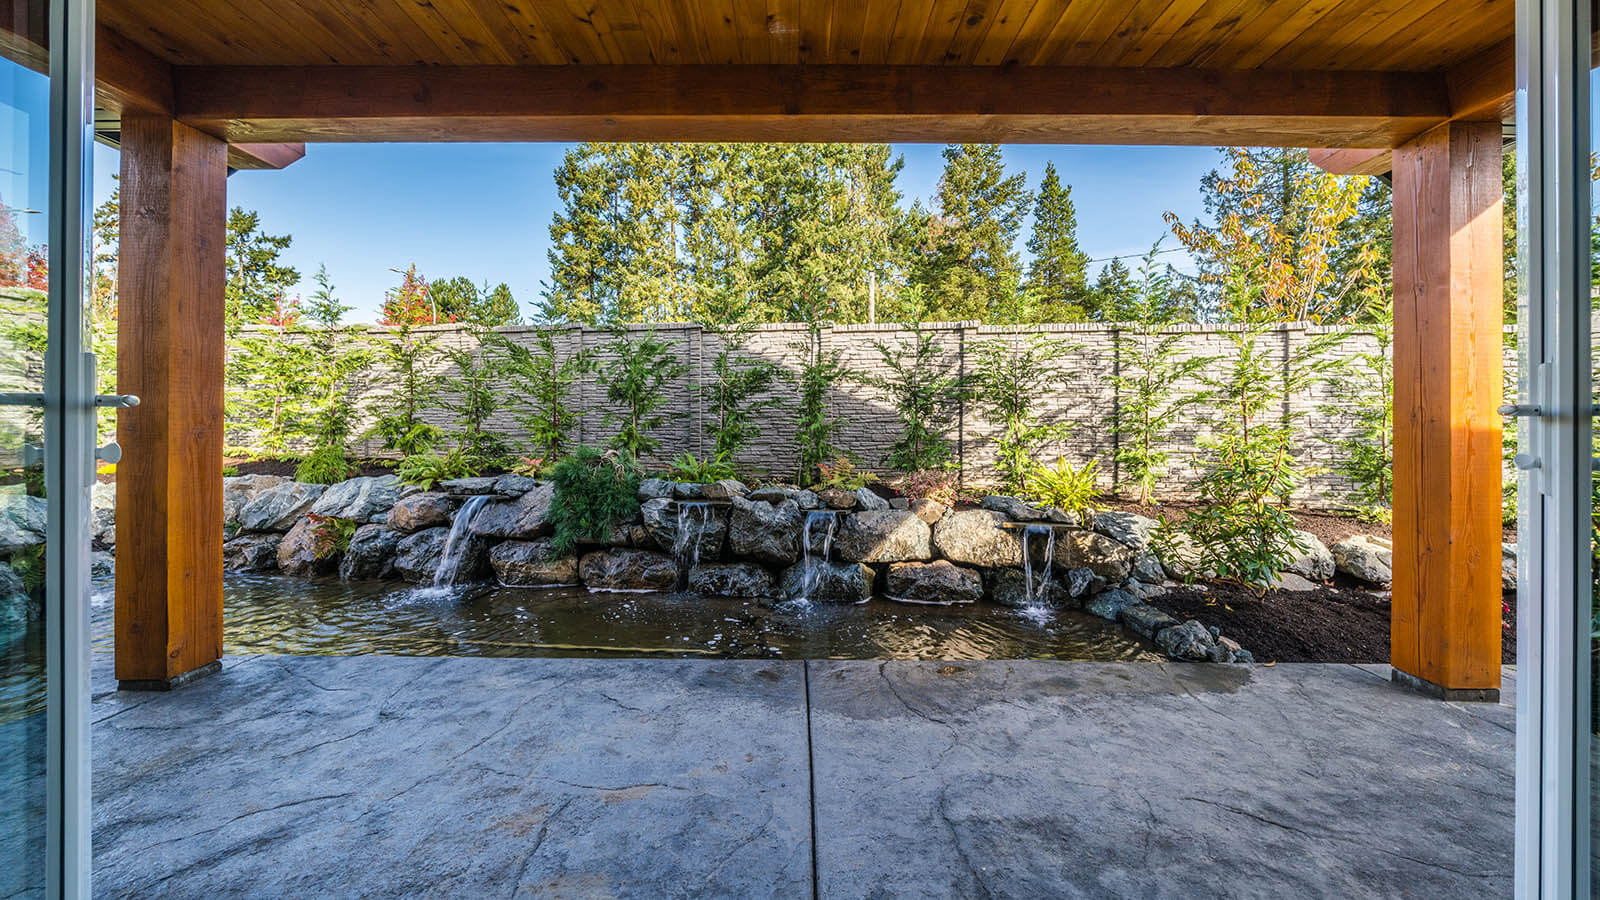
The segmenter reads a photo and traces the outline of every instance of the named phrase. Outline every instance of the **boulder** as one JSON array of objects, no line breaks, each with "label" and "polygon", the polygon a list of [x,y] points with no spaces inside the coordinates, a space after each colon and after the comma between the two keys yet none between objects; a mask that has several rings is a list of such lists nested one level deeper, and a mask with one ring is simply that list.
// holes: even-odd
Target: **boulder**
[{"label": "boulder", "polygon": [[1018,498],[1002,495],[990,495],[982,498],[979,505],[981,509],[1000,512],[1013,521],[1032,522],[1042,521],[1044,517],[1043,510]]},{"label": "boulder", "polygon": [[1096,595],[1084,605],[1084,609],[1092,614],[1111,621],[1117,621],[1124,608],[1133,604],[1143,602],[1124,589],[1117,588],[1104,591]]},{"label": "boulder", "polygon": [[0,496],[0,553],[9,553],[44,542],[47,514],[47,504],[44,498],[16,492],[8,492]]},{"label": "boulder", "polygon": [[1201,567],[1199,545],[1186,535],[1174,530],[1170,535],[1169,546],[1160,558],[1166,576],[1174,580],[1187,581],[1196,578],[1212,577],[1215,573]]},{"label": "boulder", "polygon": [[1055,608],[1069,608],[1078,606],[1080,602],[1071,594],[1069,585],[1059,577],[1053,576],[1044,584],[1040,584],[1039,573],[1035,572],[1033,588],[1035,595],[1030,603],[1024,574],[1020,568],[1004,568],[991,571],[987,580],[989,599],[998,605],[1015,608],[1029,608],[1031,604]]},{"label": "boulder", "polygon": [[809,490],[803,489],[796,489],[791,494],[790,499],[793,499],[802,511],[809,511],[821,508],[823,503],[819,495]]},{"label": "boulder", "polygon": [[540,587],[579,584],[577,555],[554,556],[550,538],[529,541],[506,541],[497,545],[490,551],[489,562],[500,584],[513,587]]},{"label": "boulder", "polygon": [[780,594],[790,600],[801,600],[825,603],[855,604],[864,603],[871,597],[874,573],[870,567],[859,563],[828,563],[813,559],[809,567],[804,563],[799,563],[785,570],[780,578]]},{"label": "boulder", "polygon": [[774,504],[780,503],[786,499],[791,499],[791,491],[778,486],[766,486],[750,491],[745,495],[748,500],[766,502]]},{"label": "boulder", "polygon": [[939,501],[923,498],[919,498],[911,501],[908,508],[921,519],[931,525],[937,524],[949,511],[949,507]]},{"label": "boulder", "polygon": [[808,548],[812,558],[831,558],[841,524],[849,514],[841,511],[820,509],[804,512],[801,540],[803,550]]},{"label": "boulder", "polygon": [[1314,534],[1303,530],[1296,530],[1295,536],[1299,544],[1305,548],[1283,571],[1299,575],[1312,582],[1325,582],[1333,578],[1336,570],[1336,563],[1330,551]]},{"label": "boulder", "polygon": [[984,568],[1013,567],[1021,565],[1021,541],[1018,533],[1002,527],[1007,520],[1005,514],[990,510],[977,509],[952,511],[946,514],[932,529],[932,546],[937,554],[956,563]]},{"label": "boulder", "polygon": [[957,566],[947,560],[937,560],[932,562],[896,562],[889,566],[886,578],[886,596],[890,599],[907,603],[937,605],[972,604],[982,598],[984,590],[981,576],[976,570]]},{"label": "boulder", "polygon": [[1056,537],[1054,565],[1060,572],[1085,567],[1096,575],[1112,583],[1119,583],[1127,579],[1133,567],[1133,551],[1122,543],[1097,532],[1084,530],[1058,530]]},{"label": "boulder", "polygon": [[[643,525],[655,547],[675,555],[681,552],[687,558],[714,561],[720,558],[729,530],[729,514],[727,508],[708,504],[686,507],[685,502],[657,497],[642,504],[640,509]],[[631,543],[620,541],[613,543]]]},{"label": "boulder", "polygon": [[749,563],[732,562],[728,563],[703,563],[692,568],[688,576],[688,587],[691,592],[704,596],[739,598],[771,598],[777,594],[776,581],[772,573],[760,566]]},{"label": "boulder", "polygon": [[641,501],[672,496],[672,482],[657,478],[648,478],[641,481],[637,490],[637,496]]},{"label": "boulder", "polygon": [[904,497],[892,497],[887,500],[889,508],[897,510],[908,510],[910,507],[910,500]]},{"label": "boulder", "polygon": [[22,580],[9,565],[0,562],[0,647],[25,636],[29,622],[41,619],[42,607],[25,589]]},{"label": "boulder", "polygon": [[672,482],[672,497],[676,499],[691,500],[705,499],[705,485],[699,483],[685,482]]},{"label": "boulder", "polygon": [[870,511],[887,510],[892,508],[889,502],[867,487],[860,487],[855,493],[855,504],[857,508]]},{"label": "boulder", "polygon": [[667,555],[651,551],[628,549],[616,549],[586,553],[579,562],[579,576],[590,591],[670,591],[676,587],[678,575],[676,562]]},{"label": "boulder", "polygon": [[238,522],[243,508],[265,490],[290,482],[290,478],[283,476],[258,474],[227,477],[223,478],[223,517],[225,522]]},{"label": "boulder", "polygon": [[927,523],[908,510],[886,509],[860,512],[844,515],[832,547],[839,558],[846,561],[876,563],[926,560],[932,558],[931,531]]},{"label": "boulder", "polygon": [[1136,580],[1131,580],[1124,585],[1124,589],[1139,599],[1147,601],[1166,595],[1170,590],[1163,584],[1149,584]]},{"label": "boulder", "polygon": [[472,519],[469,526],[471,533],[480,537],[517,540],[530,540],[550,534],[553,528],[550,518],[555,489],[553,483],[543,483],[510,500],[494,500],[483,506]]},{"label": "boulder", "polygon": [[394,576],[394,558],[401,534],[380,524],[366,524],[356,530],[339,564],[339,575],[344,580],[367,579],[384,579]]},{"label": "boulder", "polygon": [[325,491],[326,486],[289,481],[264,490],[244,506],[239,515],[241,530],[245,532],[287,532],[306,514]]},{"label": "boulder", "polygon": [[803,523],[799,506],[788,498],[776,505],[734,496],[731,500],[731,519],[728,526],[728,550],[733,555],[772,565],[789,565],[800,559],[800,535]]},{"label": "boulder", "polygon": [[1166,579],[1165,571],[1158,556],[1150,548],[1135,551],[1132,562],[1130,577],[1151,585],[1159,585]]},{"label": "boulder", "polygon": [[437,572],[449,529],[442,527],[431,527],[410,534],[398,540],[393,565],[395,570],[406,581],[415,583],[432,582]]},{"label": "boulder", "polygon": [[1501,562],[1502,584],[1503,591],[1513,591],[1517,589],[1518,568],[1517,543],[1502,543],[1502,558]]},{"label": "boulder", "polygon": [[820,503],[831,509],[848,510],[854,508],[858,498],[855,492],[837,488],[830,488],[817,493]]},{"label": "boulder", "polygon": [[1097,575],[1087,566],[1068,570],[1062,578],[1070,596],[1074,598],[1080,598],[1099,593],[1107,588],[1108,582],[1102,577]]},{"label": "boulder", "polygon": [[726,500],[736,496],[745,496],[748,492],[748,488],[742,483],[734,479],[723,479],[702,486],[702,495],[709,500]]},{"label": "boulder", "polygon": [[1290,571],[1283,571],[1272,581],[1271,588],[1291,592],[1305,592],[1314,590],[1319,586],[1298,573]]},{"label": "boulder", "polygon": [[492,493],[504,499],[514,499],[537,487],[539,483],[536,479],[526,476],[513,473],[508,473],[498,477],[495,481]]},{"label": "boulder", "polygon": [[92,578],[108,578],[115,575],[115,559],[113,553],[106,551],[92,551],[90,561],[90,573]]},{"label": "boulder", "polygon": [[390,529],[407,535],[428,528],[450,524],[453,504],[447,495],[436,492],[421,492],[399,499],[389,512],[386,523]]},{"label": "boulder", "polygon": [[1094,519],[1094,528],[1097,532],[1120,542],[1136,550],[1143,550],[1149,547],[1152,535],[1160,523],[1156,520],[1127,511],[1111,510],[1097,513]]},{"label": "boulder", "polygon": [[277,549],[277,561],[279,570],[286,575],[306,576],[332,573],[337,570],[340,561],[337,549],[328,545],[319,534],[319,520],[307,516],[299,519],[282,540]]},{"label": "boulder", "polygon": [[224,570],[240,572],[269,572],[277,569],[277,550],[284,536],[276,533],[241,534],[223,544]]},{"label": "boulder", "polygon": [[439,489],[451,496],[460,498],[478,495],[485,495],[494,493],[498,476],[476,476],[443,481],[438,484]]},{"label": "boulder", "polygon": [[400,481],[394,474],[375,477],[358,477],[329,486],[310,508],[312,514],[363,522],[382,512],[387,512],[399,498]]},{"label": "boulder", "polygon": [[1392,548],[1387,540],[1363,535],[1358,535],[1334,544],[1329,548],[1334,559],[1337,573],[1369,584],[1386,587],[1392,582]]},{"label": "boulder", "polygon": [[115,527],[115,500],[116,484],[95,482],[91,491],[91,536],[93,541],[102,546],[113,546],[116,540]]},{"label": "boulder", "polygon": [[1144,601],[1125,605],[1120,612],[1120,620],[1124,626],[1145,639],[1154,640],[1156,634],[1163,630],[1181,624],[1173,617]]},{"label": "boulder", "polygon": [[1157,632],[1154,639],[1158,646],[1170,657],[1177,660],[1204,661],[1212,659],[1219,649],[1224,655],[1229,653],[1226,648],[1218,647],[1215,635],[1197,621],[1191,619],[1179,625],[1171,626]]}]

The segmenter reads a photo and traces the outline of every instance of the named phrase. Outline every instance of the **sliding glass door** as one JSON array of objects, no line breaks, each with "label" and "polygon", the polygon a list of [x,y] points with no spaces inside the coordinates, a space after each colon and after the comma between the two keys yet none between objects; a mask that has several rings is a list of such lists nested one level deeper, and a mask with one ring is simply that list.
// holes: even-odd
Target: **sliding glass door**
[{"label": "sliding glass door", "polygon": [[83,285],[88,158],[93,4],[62,0],[15,0],[0,5],[0,897],[84,896],[88,894],[89,782],[86,529],[93,456],[93,397],[89,361],[84,355]]}]

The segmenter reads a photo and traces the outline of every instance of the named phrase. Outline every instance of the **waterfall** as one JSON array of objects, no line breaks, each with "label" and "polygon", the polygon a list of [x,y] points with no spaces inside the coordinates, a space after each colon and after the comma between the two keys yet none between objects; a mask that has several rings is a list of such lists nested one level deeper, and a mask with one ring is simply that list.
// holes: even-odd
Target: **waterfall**
[{"label": "waterfall", "polygon": [[[680,589],[687,587],[688,574],[691,569],[699,564],[701,540],[709,524],[711,513],[711,504],[704,501],[678,501],[676,505],[677,513],[673,553],[678,566],[678,579]],[[697,512],[698,516],[691,516],[691,511]]]},{"label": "waterfall", "polygon": [[467,498],[457,513],[445,542],[433,583],[437,587],[453,585],[459,575],[459,570],[467,549],[471,542],[468,533],[473,518],[490,499],[489,495],[478,495]]},{"label": "waterfall", "polygon": [[[1026,609],[1036,612],[1040,611],[1046,606],[1046,596],[1049,585],[1053,562],[1055,538],[1055,530],[1047,525],[1027,525],[1024,529],[1022,539],[1022,566],[1024,581]],[[1042,534],[1046,536],[1043,565],[1036,587],[1030,556],[1030,544],[1033,537]]]},{"label": "waterfall", "polygon": [[822,561],[825,564],[831,561],[831,546],[837,529],[838,513],[833,510],[814,510],[807,513],[803,523],[802,536],[803,570],[802,591],[799,601],[808,602],[814,583],[814,565],[811,552],[811,538],[813,523],[822,520],[827,520],[823,534]]}]

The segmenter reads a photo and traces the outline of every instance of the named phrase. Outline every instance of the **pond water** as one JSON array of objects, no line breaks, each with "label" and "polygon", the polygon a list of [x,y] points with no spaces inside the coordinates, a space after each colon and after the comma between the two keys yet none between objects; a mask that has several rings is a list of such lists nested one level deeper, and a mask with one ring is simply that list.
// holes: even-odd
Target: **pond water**
[{"label": "pond water", "polygon": [[[255,653],[334,655],[380,654],[412,656],[923,659],[928,660],[1030,659],[1107,660],[1159,660],[1154,648],[1129,636],[1121,627],[1078,610],[1024,611],[986,604],[950,607],[908,605],[877,599],[855,606],[786,603],[768,609],[757,602],[660,593],[591,593],[582,588],[418,587],[393,583],[230,574],[225,578],[224,649],[228,655]],[[0,710],[42,709],[37,641],[25,641],[8,647],[0,671]],[[94,652],[109,653],[113,648],[111,583],[97,583],[91,604]]]}]

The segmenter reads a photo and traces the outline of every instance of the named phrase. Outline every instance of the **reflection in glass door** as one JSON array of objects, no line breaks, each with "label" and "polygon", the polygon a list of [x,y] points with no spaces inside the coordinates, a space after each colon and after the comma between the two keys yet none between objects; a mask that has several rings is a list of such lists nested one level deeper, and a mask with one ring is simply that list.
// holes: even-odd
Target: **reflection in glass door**
[{"label": "reflection in glass door", "polygon": [[86,589],[88,491],[93,455],[93,396],[83,349],[83,200],[86,188],[92,4],[68,0],[13,0],[0,6],[0,897],[86,896],[88,892],[88,779]]}]

